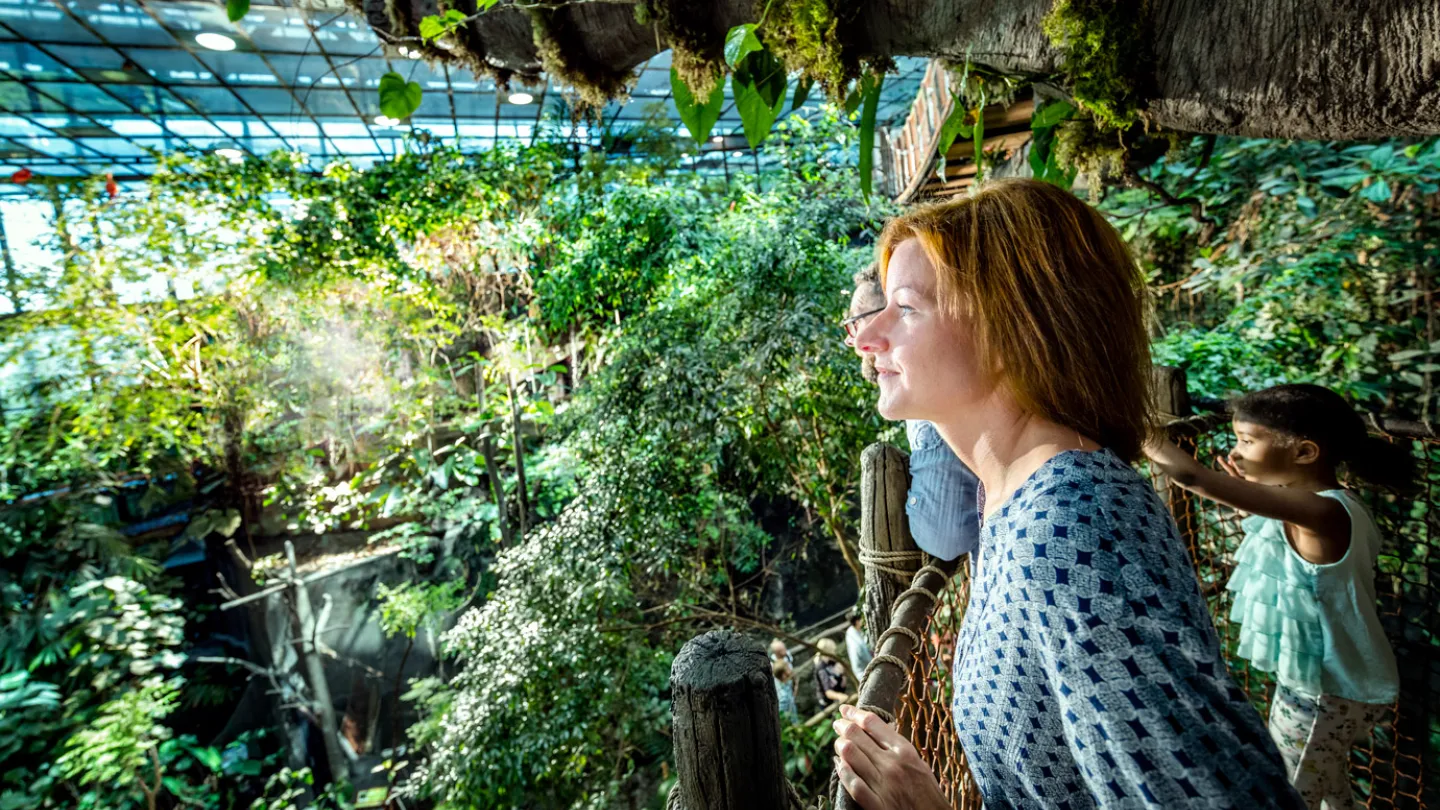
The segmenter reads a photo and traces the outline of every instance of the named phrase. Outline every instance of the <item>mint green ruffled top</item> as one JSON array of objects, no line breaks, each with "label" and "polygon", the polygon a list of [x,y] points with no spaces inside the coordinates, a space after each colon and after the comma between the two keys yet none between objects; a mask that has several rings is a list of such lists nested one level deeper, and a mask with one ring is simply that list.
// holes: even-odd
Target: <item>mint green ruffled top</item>
[{"label": "mint green ruffled top", "polygon": [[1343,559],[1323,566],[1306,561],[1288,544],[1282,521],[1253,515],[1241,522],[1247,534],[1236,553],[1236,566],[1227,586],[1234,598],[1230,619],[1241,627],[1237,653],[1262,671],[1273,673],[1281,685],[1307,696],[1333,695],[1368,703],[1391,703],[1397,698],[1399,681],[1395,658],[1376,613],[1375,566],[1381,543],[1380,533],[1368,511],[1354,494],[1339,488],[1318,493],[1339,500],[1351,517],[1351,544]]}]

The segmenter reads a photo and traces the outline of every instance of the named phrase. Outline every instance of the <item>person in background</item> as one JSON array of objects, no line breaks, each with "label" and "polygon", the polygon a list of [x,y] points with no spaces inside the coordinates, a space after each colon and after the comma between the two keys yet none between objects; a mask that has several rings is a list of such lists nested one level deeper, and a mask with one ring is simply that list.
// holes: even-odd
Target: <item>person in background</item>
[{"label": "person in background", "polygon": [[816,643],[817,655],[815,665],[815,674],[818,704],[823,709],[834,703],[846,703],[850,698],[845,668],[843,664],[837,660],[838,646],[833,639],[823,638]]},{"label": "person in background", "polygon": [[[906,510],[911,533],[920,549],[943,560],[952,560],[977,549],[980,529],[977,496],[979,480],[941,438],[932,423],[922,420],[906,420],[906,433],[911,450],[909,460],[911,480],[906,502]],[[846,335],[845,343],[862,359],[861,374],[868,382],[876,383],[875,356],[856,345],[854,338],[865,325],[887,305],[879,279],[877,263],[872,263],[853,277],[854,288],[847,318],[841,323]]]},{"label": "person in background", "polygon": [[793,668],[794,665],[793,658],[789,652],[784,641],[778,638],[773,638],[769,646],[769,655],[772,662],[783,660]]},{"label": "person in background", "polygon": [[1277,681],[1269,718],[1269,733],[1283,756],[1292,783],[1311,810],[1354,808],[1348,765],[1350,749],[1357,739],[1365,737],[1399,696],[1398,666],[1376,611],[1375,566],[1383,537],[1360,497],[1340,484],[1336,469],[1342,465],[1350,478],[1399,489],[1407,488],[1413,477],[1413,461],[1405,448],[1369,436],[1359,415],[1339,394],[1315,384],[1279,385],[1243,396],[1231,403],[1236,444],[1230,455],[1216,458],[1224,472],[1207,468],[1169,441],[1155,440],[1145,447],[1146,456],[1178,486],[1250,514],[1243,522],[1246,535],[1235,555],[1236,565],[1227,587],[1235,596],[1229,619],[1241,626],[1237,652],[1257,669],[1274,674]]},{"label": "person in background", "polygon": [[793,668],[784,658],[772,661],[772,674],[777,695],[780,716],[791,724],[799,723],[798,709],[796,703],[793,685]]},{"label": "person in background", "polygon": [[851,670],[857,679],[863,678],[863,674],[873,657],[872,653],[864,632],[864,618],[862,613],[857,609],[852,608],[847,615],[849,625],[845,632],[845,642]]}]

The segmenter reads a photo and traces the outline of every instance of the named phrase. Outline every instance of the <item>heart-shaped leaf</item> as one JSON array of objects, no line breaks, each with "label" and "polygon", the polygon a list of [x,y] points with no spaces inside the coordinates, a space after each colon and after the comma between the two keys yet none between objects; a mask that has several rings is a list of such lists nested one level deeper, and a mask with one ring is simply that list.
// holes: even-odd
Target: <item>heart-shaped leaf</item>
[{"label": "heart-shaped leaf", "polygon": [[671,76],[672,93],[679,117],[691,134],[697,144],[703,144],[720,116],[724,101],[723,82],[717,81],[708,99],[703,103],[698,103],[693,94],[672,65]]},{"label": "heart-shaped leaf", "polygon": [[382,114],[397,121],[406,119],[416,111],[420,105],[423,93],[422,88],[416,82],[408,82],[398,73],[393,71],[382,76],[379,86],[380,106]]},{"label": "heart-shaped leaf", "polygon": [[724,48],[724,57],[727,64],[732,70],[737,69],[742,60],[750,53],[762,50],[763,46],[755,33],[756,24],[744,24],[731,28],[727,35]]},{"label": "heart-shaped leaf", "polygon": [[772,54],[762,49],[749,55],[732,76],[732,87],[737,111],[740,115],[748,141],[753,148],[758,147],[766,138],[783,105],[786,87],[786,76],[783,64]]},{"label": "heart-shaped leaf", "polygon": [[236,22],[243,18],[248,12],[250,8],[250,0],[227,0],[226,7],[228,19],[232,22]]}]

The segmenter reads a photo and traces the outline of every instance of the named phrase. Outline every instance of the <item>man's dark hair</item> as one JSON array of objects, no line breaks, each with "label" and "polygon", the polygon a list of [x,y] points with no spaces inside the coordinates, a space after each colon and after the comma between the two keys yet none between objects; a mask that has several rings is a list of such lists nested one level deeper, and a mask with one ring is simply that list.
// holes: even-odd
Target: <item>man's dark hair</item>
[{"label": "man's dark hair", "polygon": [[863,614],[856,608],[851,608],[847,613],[847,619],[850,625],[855,625],[863,618]]}]

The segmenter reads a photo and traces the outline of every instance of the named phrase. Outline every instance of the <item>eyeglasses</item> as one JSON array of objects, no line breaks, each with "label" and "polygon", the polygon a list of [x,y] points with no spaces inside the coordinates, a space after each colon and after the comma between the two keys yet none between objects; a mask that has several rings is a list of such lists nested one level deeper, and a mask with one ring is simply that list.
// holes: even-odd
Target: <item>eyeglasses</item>
[{"label": "eyeglasses", "polygon": [[852,345],[859,332],[863,329],[869,319],[884,311],[885,307],[883,306],[876,309],[847,318],[841,321],[840,325],[846,334],[846,345]]}]

